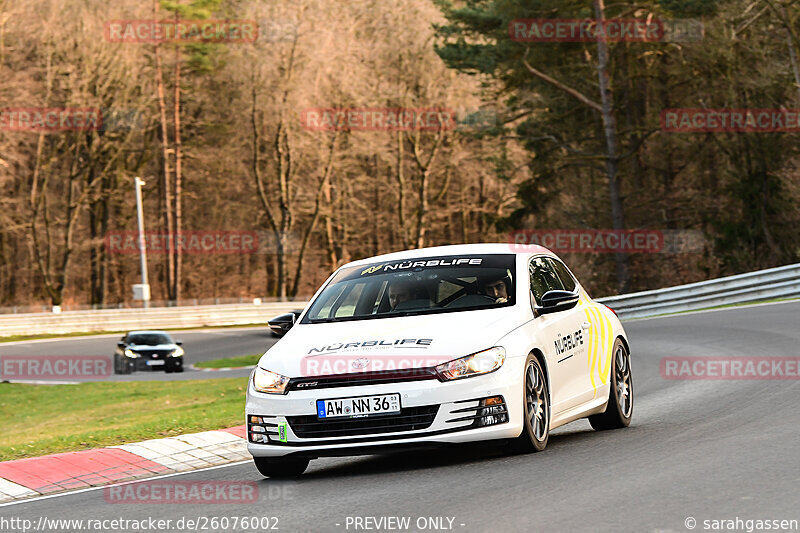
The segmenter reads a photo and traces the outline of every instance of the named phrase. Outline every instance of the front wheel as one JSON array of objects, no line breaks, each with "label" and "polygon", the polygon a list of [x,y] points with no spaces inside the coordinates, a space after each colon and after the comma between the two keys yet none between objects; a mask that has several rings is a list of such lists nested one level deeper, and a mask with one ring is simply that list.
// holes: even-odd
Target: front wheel
[{"label": "front wheel", "polygon": [[116,354],[114,356],[114,363],[113,365],[115,374],[131,374],[133,371],[134,365],[132,361],[125,357],[121,357]]},{"label": "front wheel", "polygon": [[612,378],[607,407],[605,413],[589,416],[589,422],[595,430],[603,430],[623,428],[629,426],[632,418],[633,406],[633,389],[630,356],[621,340],[617,339],[614,346],[614,358],[612,372]]},{"label": "front wheel", "polygon": [[305,458],[278,458],[254,457],[254,462],[257,469],[263,476],[273,478],[285,478],[296,477],[302,475],[308,467],[309,459]]},{"label": "front wheel", "polygon": [[523,379],[523,427],[521,435],[512,443],[512,450],[518,453],[539,452],[545,449],[549,437],[550,415],[549,392],[547,382],[541,366],[537,358],[531,354],[526,361]]}]

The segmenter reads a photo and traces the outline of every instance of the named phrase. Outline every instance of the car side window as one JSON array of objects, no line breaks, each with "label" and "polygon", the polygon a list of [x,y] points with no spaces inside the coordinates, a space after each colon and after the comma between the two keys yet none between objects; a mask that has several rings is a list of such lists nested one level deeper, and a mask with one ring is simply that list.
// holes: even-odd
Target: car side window
[{"label": "car side window", "polygon": [[360,283],[352,286],[348,294],[344,298],[335,311],[334,317],[337,318],[354,316],[356,310],[356,306],[359,301],[367,283]]},{"label": "car side window", "polygon": [[558,276],[565,290],[570,292],[574,292],[576,288],[576,282],[564,264],[561,261],[550,258],[549,261],[552,265],[554,270]]},{"label": "car side window", "polygon": [[536,301],[537,305],[541,305],[542,298],[545,293],[551,290],[564,290],[564,287],[549,262],[543,257],[536,257],[531,260],[529,266],[531,290]]}]

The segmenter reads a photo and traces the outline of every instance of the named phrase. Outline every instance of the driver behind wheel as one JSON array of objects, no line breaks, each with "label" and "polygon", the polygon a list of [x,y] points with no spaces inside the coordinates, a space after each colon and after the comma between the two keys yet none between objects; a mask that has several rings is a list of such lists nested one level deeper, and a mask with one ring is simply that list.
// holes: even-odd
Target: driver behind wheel
[{"label": "driver behind wheel", "polygon": [[508,300],[508,290],[505,278],[491,279],[483,283],[481,287],[481,293],[495,300],[495,303],[506,303]]},{"label": "driver behind wheel", "polygon": [[391,284],[388,291],[388,298],[391,310],[395,310],[400,303],[412,300],[412,288],[407,282],[399,281]]}]

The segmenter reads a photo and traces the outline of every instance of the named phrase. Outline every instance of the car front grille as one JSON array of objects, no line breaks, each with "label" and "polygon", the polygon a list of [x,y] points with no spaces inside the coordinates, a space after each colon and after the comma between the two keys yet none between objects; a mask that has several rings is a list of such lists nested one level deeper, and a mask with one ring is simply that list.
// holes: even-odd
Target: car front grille
[{"label": "car front grille", "polygon": [[287,391],[346,387],[395,383],[414,381],[439,379],[433,368],[415,368],[384,371],[362,372],[325,376],[291,378],[287,387]]},{"label": "car front grille", "polygon": [[171,352],[168,351],[142,350],[136,352],[139,353],[142,358],[151,359],[149,360],[156,359],[162,359],[166,358],[167,354]]},{"label": "car front grille", "polygon": [[440,405],[431,406],[411,407],[402,408],[400,413],[395,415],[378,416],[361,418],[325,419],[319,420],[316,415],[298,416],[286,416],[287,420],[294,434],[301,438],[321,438],[355,436],[363,435],[420,430],[428,429],[432,425]]}]

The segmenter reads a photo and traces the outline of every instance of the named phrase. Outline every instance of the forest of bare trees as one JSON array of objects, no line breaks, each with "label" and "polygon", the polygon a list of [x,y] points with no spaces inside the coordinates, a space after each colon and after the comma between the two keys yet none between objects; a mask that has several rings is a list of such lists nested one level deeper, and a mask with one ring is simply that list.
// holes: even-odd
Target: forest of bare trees
[{"label": "forest of bare trees", "polygon": [[[132,300],[131,285],[139,281],[138,256],[109,248],[109,236],[136,230],[135,177],[143,177],[146,231],[169,235],[239,231],[257,236],[258,246],[243,253],[190,253],[180,246],[148,256],[154,300],[242,297],[307,297],[337,266],[354,259],[402,249],[454,243],[507,241],[512,230],[540,228],[691,231],[702,235],[702,245],[688,252],[648,254],[566,254],[565,258],[596,295],[652,288],[795,262],[800,254],[800,183],[797,162],[797,132],[670,132],[662,129],[661,112],[670,109],[800,109],[800,3],[788,0],[535,1],[517,0],[148,0],[0,0],[0,110],[7,115],[0,126],[0,307],[31,305],[111,305]],[[510,38],[511,20],[555,18],[691,20],[702,33],[654,42],[525,42]],[[254,38],[181,42],[113,39],[109,23],[129,21],[254,21],[259,31]],[[452,116],[432,127],[311,127],[308,117],[332,110],[381,111],[383,118],[401,109]],[[9,127],[9,113],[43,109],[102,110],[100,127],[44,128]]]}]

